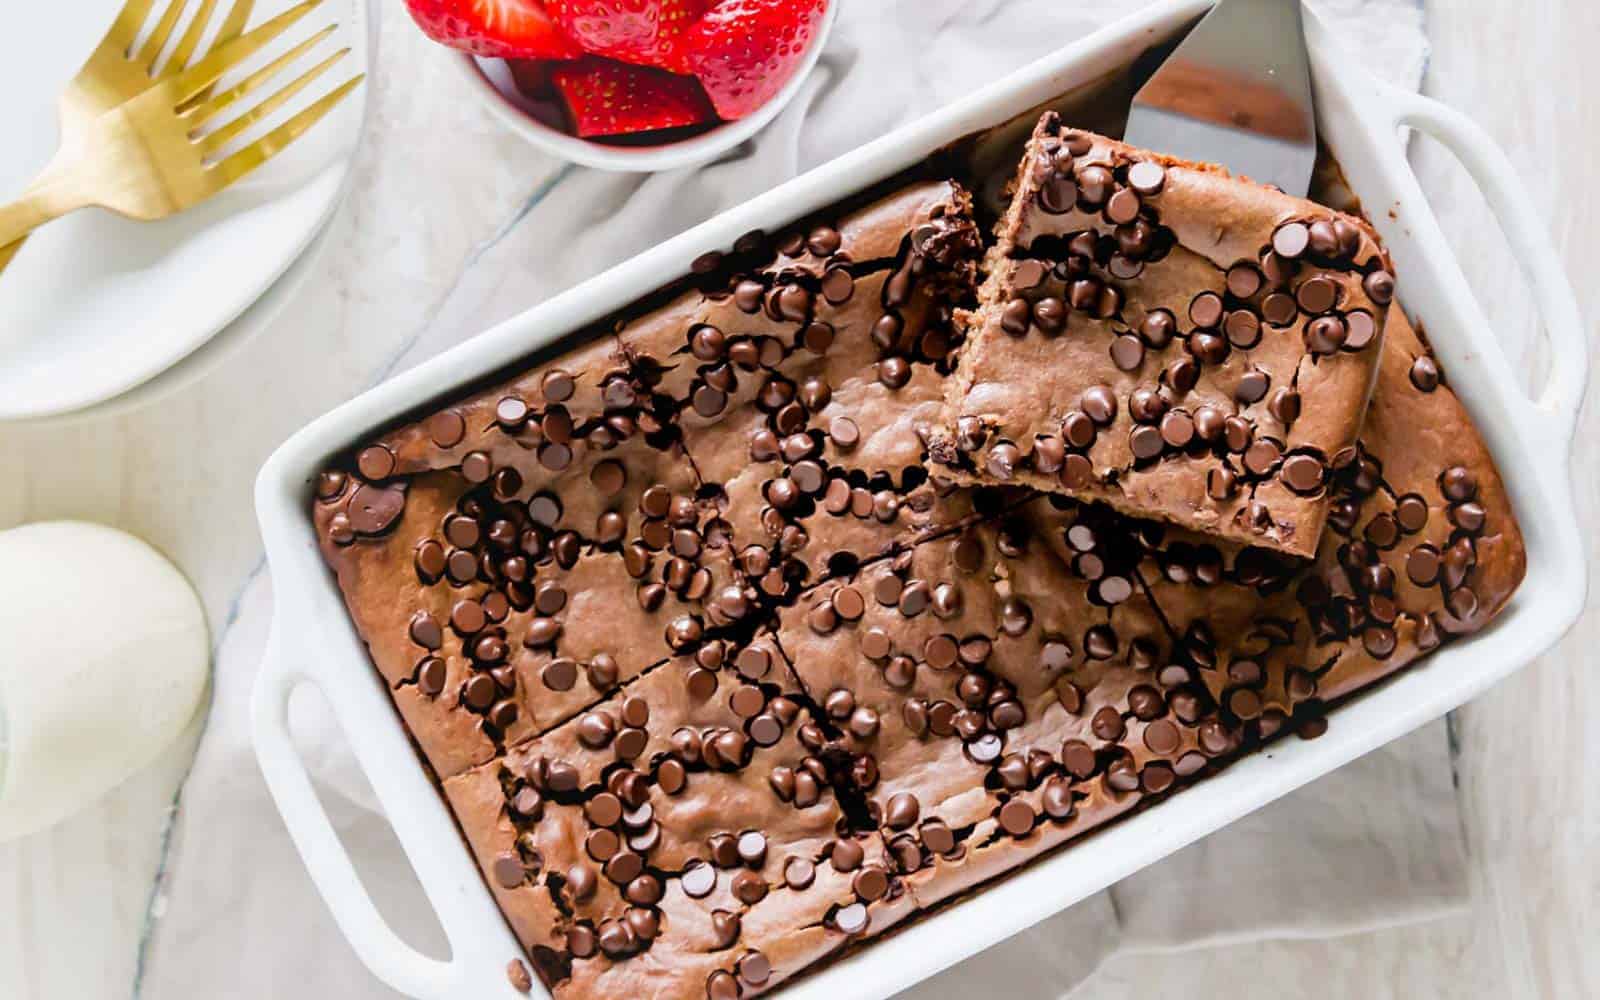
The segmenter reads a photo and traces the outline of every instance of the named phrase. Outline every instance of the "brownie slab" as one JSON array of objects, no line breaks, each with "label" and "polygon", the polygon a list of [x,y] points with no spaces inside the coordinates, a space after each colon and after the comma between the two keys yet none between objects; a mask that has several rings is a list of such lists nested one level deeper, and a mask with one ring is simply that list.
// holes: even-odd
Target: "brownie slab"
[{"label": "brownie slab", "polygon": [[[701,261],[684,284],[628,312],[588,344],[361,444],[318,480],[312,507],[321,545],[359,630],[532,966],[556,996],[753,997],[1114,819],[1174,793],[1283,734],[1318,735],[1330,705],[1492,620],[1526,572],[1521,536],[1493,462],[1425,344],[1396,308],[1366,347],[1297,361],[1298,392],[1374,377],[1378,385],[1364,429],[1321,460],[1318,492],[1298,498],[1327,521],[1313,559],[1273,538],[1148,518],[1032,480],[1028,461],[989,486],[986,450],[948,452],[948,393],[974,356],[1011,365],[1005,378],[1047,401],[1069,340],[1090,341],[1096,328],[1074,312],[1065,334],[965,343],[956,310],[993,304],[975,296],[976,229],[959,185],[923,180]],[[1143,263],[1153,288],[1187,286],[1205,273],[1179,219],[1166,255]],[[1287,457],[1321,448],[1302,435],[1327,424],[1309,410],[1281,426]],[[1148,469],[1245,462],[1245,457],[1176,451]],[[1351,269],[1308,252],[1290,279]],[[1185,190],[1176,166],[1165,173],[1162,199]],[[1261,499],[1283,484],[1238,476]],[[1248,418],[1271,431],[1272,396]],[[1048,234],[1028,238],[1039,256],[1061,242]],[[1385,295],[1383,280],[1339,292]],[[991,274],[1035,259],[991,259]]]},{"label": "brownie slab", "polygon": [[961,481],[1017,483],[1108,503],[1127,513],[1168,521],[1209,534],[1309,557],[1315,552],[1330,502],[1327,471],[1356,441],[1376,370],[1394,280],[1376,238],[1362,221],[1203,166],[1178,161],[1063,126],[1058,116],[1047,112],[1030,139],[988,266],[987,279],[949,393],[950,408],[934,459]]}]

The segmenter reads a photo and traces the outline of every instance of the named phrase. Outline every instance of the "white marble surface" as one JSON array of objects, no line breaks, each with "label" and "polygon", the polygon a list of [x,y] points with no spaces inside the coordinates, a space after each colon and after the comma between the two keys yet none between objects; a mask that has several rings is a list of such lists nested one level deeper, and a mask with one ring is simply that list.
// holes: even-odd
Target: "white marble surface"
[{"label": "white marble surface", "polygon": [[[263,335],[243,345],[203,380],[128,417],[0,428],[0,527],[43,518],[84,517],[132,530],[170,554],[201,589],[217,640],[248,641],[226,632],[242,601],[260,602],[265,588],[249,495],[255,467],[292,430],[393,369],[529,303],[495,281],[506,269],[475,266],[539,240],[513,224],[560,166],[542,159],[468,103],[460,78],[417,38],[396,4],[383,6],[381,61],[406,70],[376,78],[374,128],[318,272]],[[1592,948],[1600,923],[1600,795],[1591,776],[1600,764],[1600,691],[1583,654],[1600,636],[1600,616],[1591,613],[1555,651],[1458,714],[1458,772],[1473,875],[1473,906],[1464,916],[1421,926],[1320,942],[1270,942],[1183,954],[1120,956],[1084,989],[1082,996],[1600,996],[1600,958]],[[1600,133],[1600,71],[1587,48],[1600,38],[1600,12],[1590,0],[1430,0],[1434,59],[1426,89],[1470,112],[1510,149],[1570,266],[1592,331],[1600,297],[1589,277],[1600,264],[1600,200],[1593,188]],[[0,998],[126,997],[135,976],[140,930],[174,788],[186,766],[190,738],[97,807],[47,833],[0,849],[0,989]],[[1416,151],[1419,170],[1495,326],[1520,343],[1531,325],[1525,291],[1475,193],[1447,154],[1426,144]],[[1576,471],[1585,515],[1600,503],[1600,461],[1585,455]],[[1591,406],[1584,432],[1600,431]]]}]

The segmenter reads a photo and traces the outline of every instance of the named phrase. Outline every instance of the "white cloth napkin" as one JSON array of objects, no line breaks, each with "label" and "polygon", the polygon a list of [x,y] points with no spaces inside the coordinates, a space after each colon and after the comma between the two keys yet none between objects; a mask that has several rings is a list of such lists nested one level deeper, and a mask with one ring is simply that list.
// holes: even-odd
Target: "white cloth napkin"
[{"label": "white cloth napkin", "polygon": [[[1384,748],[918,987],[922,997],[1093,995],[1095,967],[1117,951],[1174,950],[1270,938],[1329,936],[1429,919],[1464,904],[1466,875],[1445,730],[1441,722]],[[476,255],[437,315],[376,378],[409,366],[761,190],[869,140],[1139,6],[1137,0],[847,0],[822,64],[792,105],[738,155],[707,168],[646,176],[615,175],[570,168],[555,174]],[[244,592],[218,654],[215,713],[184,795],[171,857],[156,897],[137,996],[158,1000],[198,997],[376,997],[390,994],[361,968],[312,888],[262,784],[249,746],[246,705],[272,607],[264,573]],[[401,936],[438,955],[447,950],[399,848],[333,723],[312,697],[291,712],[326,805],[379,905]],[[1420,0],[1318,0],[1316,5],[1377,73],[1416,87],[1426,58]]]}]

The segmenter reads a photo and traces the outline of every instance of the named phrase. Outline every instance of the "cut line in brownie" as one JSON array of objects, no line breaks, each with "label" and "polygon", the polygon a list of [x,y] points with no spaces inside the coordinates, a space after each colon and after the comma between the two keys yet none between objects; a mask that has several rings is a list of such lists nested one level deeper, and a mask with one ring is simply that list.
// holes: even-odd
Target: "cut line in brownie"
[{"label": "cut line in brownie", "polygon": [[1066,126],[1049,112],[1038,123],[1016,177],[1014,196],[988,260],[988,273],[949,392],[950,410],[935,451],[936,463],[964,482],[1016,483],[1108,503],[1127,513],[1169,521],[1204,533],[1309,557],[1315,552],[1330,502],[1328,479],[1351,458],[1381,353],[1381,335],[1394,284],[1387,258],[1365,222],[1205,166],[1182,162]]}]

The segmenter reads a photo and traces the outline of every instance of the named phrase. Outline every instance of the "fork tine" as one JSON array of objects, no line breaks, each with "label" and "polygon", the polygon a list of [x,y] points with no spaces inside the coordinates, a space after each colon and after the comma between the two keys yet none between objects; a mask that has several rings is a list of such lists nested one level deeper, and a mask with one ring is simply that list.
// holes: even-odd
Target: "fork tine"
[{"label": "fork tine", "polygon": [[203,138],[200,143],[204,155],[209,157],[217,154],[234,139],[254,124],[270,115],[319,76],[349,53],[350,49],[346,47],[328,57],[293,81],[232,121]]},{"label": "fork tine", "polygon": [[193,129],[197,129],[236,101],[252,93],[335,31],[337,26],[330,25],[303,41],[236,84],[200,103],[179,109],[179,113]]},{"label": "fork tine", "polygon": [[217,0],[201,0],[201,3],[169,59],[167,61],[160,75],[164,77],[176,74],[186,66],[197,49],[201,38],[213,13]]},{"label": "fork tine", "polygon": [[[202,5],[167,64],[163,76],[175,75],[186,68],[198,49],[206,25],[213,13],[218,0],[202,0]],[[212,42],[212,47],[219,47],[236,38],[241,34],[253,8],[253,0],[235,0]]]},{"label": "fork tine", "polygon": [[213,43],[213,48],[219,47],[242,34],[252,12],[254,0],[234,0],[233,4],[222,24]]},{"label": "fork tine", "polygon": [[154,0],[127,0],[106,36],[107,41],[116,40],[123,50],[118,54],[125,58],[132,58],[132,50],[139,31],[147,18]]},{"label": "fork tine", "polygon": [[188,5],[188,0],[169,0],[168,4],[156,26],[133,60],[153,75],[154,66],[168,42],[172,32],[184,9]]},{"label": "fork tine", "polygon": [[216,164],[210,171],[216,191],[230,185],[266,162],[311,128],[330,111],[365,78],[365,74],[359,74],[333,90],[260,139]]},{"label": "fork tine", "polygon": [[198,63],[182,72],[173,82],[175,89],[175,106],[191,99],[218,80],[221,76],[250,57],[319,5],[323,0],[305,0],[283,13],[213,51]]}]

